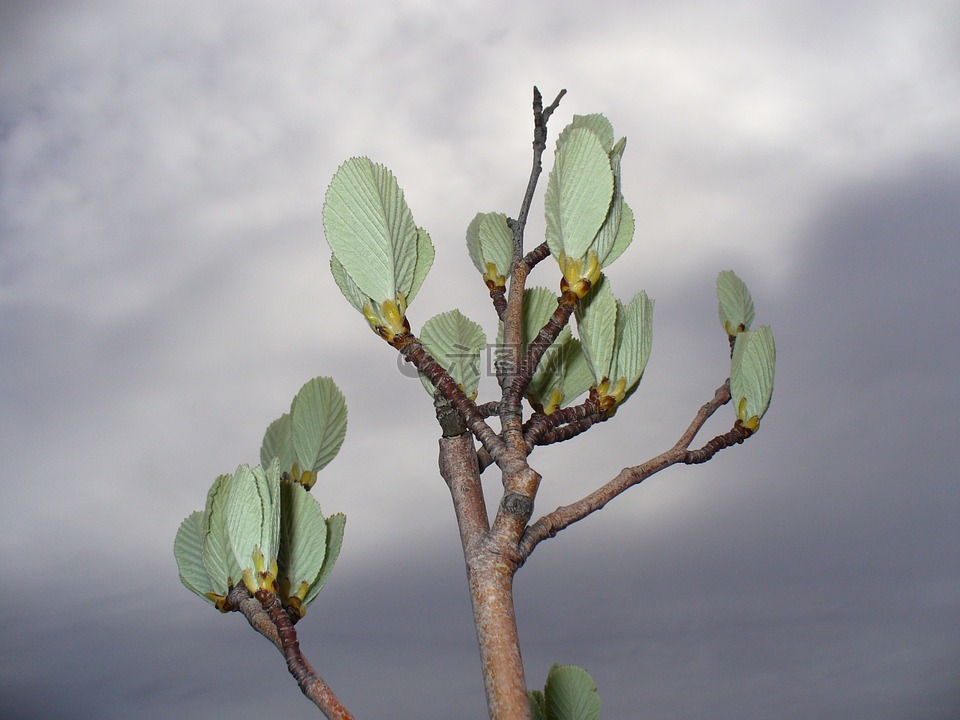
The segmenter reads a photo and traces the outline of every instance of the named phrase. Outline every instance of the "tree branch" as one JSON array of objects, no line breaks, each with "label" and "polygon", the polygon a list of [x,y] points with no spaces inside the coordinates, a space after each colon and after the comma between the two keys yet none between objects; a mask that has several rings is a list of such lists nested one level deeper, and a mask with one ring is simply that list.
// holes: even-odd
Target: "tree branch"
[{"label": "tree branch", "polygon": [[504,403],[509,406],[519,403],[535,372],[538,365],[544,354],[557,338],[569,321],[570,317],[579,303],[579,298],[575,293],[566,292],[558,298],[558,306],[551,317],[529,345],[518,369],[518,373],[514,376],[509,387],[504,393]]},{"label": "tree branch", "polygon": [[288,669],[297,681],[301,690],[323,713],[330,720],[353,720],[353,716],[342,704],[327,684],[316,672],[300,651],[297,633],[286,612],[281,606],[275,594],[263,607],[276,627],[282,646],[282,652],[287,663]]},{"label": "tree branch", "polygon": [[640,465],[623,469],[617,476],[598,489],[576,502],[566,506],[562,506],[542,517],[527,527],[520,540],[519,545],[522,562],[526,560],[540,542],[555,535],[572,524],[599,510],[616,497],[660,471],[685,459],[689,445],[706,422],[716,410],[730,400],[729,379],[716,391],[713,399],[703,405],[684,433],[672,448]]},{"label": "tree branch", "polygon": [[289,670],[297,681],[304,695],[320,709],[329,720],[353,720],[353,715],[346,710],[326,683],[316,672],[300,651],[297,635],[290,617],[275,594],[271,594],[266,605],[251,595],[242,583],[231,591],[228,597],[228,604],[242,613],[253,628],[271,642],[285,658]]},{"label": "tree branch", "polygon": [[[534,86],[533,97],[534,131],[532,167],[517,219],[509,222],[513,233],[514,247],[509,292],[506,309],[502,317],[504,324],[504,342],[507,347],[516,348],[522,347],[522,304],[528,268],[523,259],[524,232],[539,177],[542,172],[542,155],[546,148],[547,123],[566,91],[562,89],[551,105],[544,109],[541,92]],[[514,393],[505,393],[501,411],[501,420],[504,442],[507,448],[513,448],[513,452],[520,452],[523,445],[521,426],[522,410],[519,397]],[[502,377],[501,386],[505,388],[512,384],[513,377]]]},{"label": "tree branch", "polygon": [[504,443],[497,433],[487,424],[474,402],[470,400],[449,374],[423,347],[416,337],[409,333],[395,340],[395,345],[406,361],[411,363],[427,376],[439,391],[459,413],[466,426],[483,445],[495,460],[503,453]]}]

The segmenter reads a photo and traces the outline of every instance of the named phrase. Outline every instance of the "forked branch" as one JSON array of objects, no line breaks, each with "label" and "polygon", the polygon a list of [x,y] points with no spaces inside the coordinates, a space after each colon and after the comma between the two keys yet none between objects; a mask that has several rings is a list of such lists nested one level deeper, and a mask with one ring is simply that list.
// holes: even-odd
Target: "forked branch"
[{"label": "forked branch", "polygon": [[628,489],[639,484],[656,473],[679,462],[683,462],[687,455],[689,446],[708,419],[722,406],[730,400],[729,379],[716,391],[712,400],[702,406],[684,433],[673,447],[642,464],[624,469],[618,475],[598,489],[572,504],[560,507],[542,517],[527,527],[520,540],[519,547],[521,556],[524,562],[540,542],[556,535],[563,529],[595,512]]}]

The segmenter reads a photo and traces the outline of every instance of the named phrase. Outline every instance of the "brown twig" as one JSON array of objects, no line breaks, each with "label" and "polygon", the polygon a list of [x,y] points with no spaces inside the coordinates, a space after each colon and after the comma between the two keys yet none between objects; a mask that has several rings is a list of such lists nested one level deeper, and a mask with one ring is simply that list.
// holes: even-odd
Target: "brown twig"
[{"label": "brown twig", "polygon": [[[524,424],[524,438],[530,451],[535,445],[545,445],[560,441],[559,438],[547,441],[543,440],[547,434],[567,424],[582,421],[601,412],[597,400],[596,390],[592,389],[588,398],[579,405],[561,408],[550,414],[536,413]],[[590,423],[592,424],[606,418],[599,418]]]},{"label": "brown twig", "polygon": [[698,464],[706,462],[713,458],[721,450],[742,443],[755,432],[744,426],[738,418],[731,430],[712,439],[703,447],[697,450],[687,451],[682,460],[684,464]]},{"label": "brown twig", "polygon": [[423,347],[415,336],[409,333],[396,339],[394,343],[406,361],[411,363],[427,376],[441,394],[457,410],[467,427],[495,459],[503,452],[504,443],[497,433],[488,425],[472,400],[470,400],[449,374]]},{"label": "brown twig", "polygon": [[269,601],[264,604],[264,609],[275,626],[282,646],[282,652],[287,663],[288,669],[297,681],[301,690],[324,714],[330,720],[353,720],[353,715],[345,708],[329,686],[316,672],[300,651],[297,633],[287,613],[281,606],[276,596],[272,592]]},{"label": "brown twig", "polygon": [[517,373],[512,379],[509,387],[504,393],[504,404],[509,406],[515,404],[519,405],[519,400],[526,390],[543,356],[565,327],[579,302],[579,298],[573,292],[567,292],[558,298],[558,305],[553,314],[527,348]]},{"label": "brown twig", "polygon": [[540,262],[551,255],[547,242],[545,241],[539,245],[528,253],[523,259],[524,264],[528,267],[528,271],[533,269]]},{"label": "brown twig", "polygon": [[713,399],[701,407],[694,419],[673,447],[640,465],[623,469],[618,475],[598,489],[572,504],[560,507],[542,517],[527,527],[522,536],[519,545],[521,556],[524,562],[540,542],[557,534],[563,529],[595,512],[628,489],[639,484],[651,476],[676,463],[684,461],[689,445],[706,422],[719,407],[730,401],[729,379],[716,391]]},{"label": "brown twig", "polygon": [[[546,148],[548,120],[559,104],[566,91],[562,89],[550,106],[544,109],[541,92],[534,86],[533,97],[534,131],[532,167],[517,219],[508,221],[513,233],[514,249],[507,306],[502,316],[504,324],[504,344],[508,347],[522,347],[522,304],[528,268],[523,259],[524,232],[538,181],[542,171],[542,156]],[[521,427],[522,410],[520,406],[521,393],[504,393],[504,402],[501,407],[501,418],[505,444],[519,453],[523,447]],[[501,386],[505,388],[512,385],[513,378],[502,377]]]}]

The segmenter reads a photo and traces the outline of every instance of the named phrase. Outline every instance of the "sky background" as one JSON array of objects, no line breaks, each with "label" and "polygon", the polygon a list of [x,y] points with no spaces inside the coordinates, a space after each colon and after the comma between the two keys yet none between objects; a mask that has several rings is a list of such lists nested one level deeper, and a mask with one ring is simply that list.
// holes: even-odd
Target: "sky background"
[{"label": "sky background", "polygon": [[[332,375],[348,398],[350,424],[345,444],[314,490],[325,511],[348,514],[344,549],[331,580],[298,628],[304,652],[358,717],[482,718],[486,709],[459,544],[448,493],[437,471],[437,428],[428,396],[338,292],[329,275],[320,215],[325,187],[344,158],[366,154],[395,171],[416,219],[434,238],[437,262],[408,314],[416,330],[432,314],[457,307],[496,333],[486,292],[465,251],[464,229],[477,211],[517,212],[529,170],[533,84],[550,100],[567,87],[548,146],[574,113],[604,112],[628,140],[623,189],[637,216],[636,240],[608,274],[621,298],[645,289],[656,302],[653,353],[640,389],[614,419],[573,443],[536,450],[531,462],[544,478],[535,518],[669,447],[727,374],[726,340],[716,318],[715,275],[732,267],[752,288],[759,324],[773,325],[778,352],[775,396],[759,435],[703,466],[670,468],[537,549],[516,580],[518,618],[529,685],[541,687],[551,662],[583,664],[597,681],[606,718],[949,720],[960,717],[960,490],[957,473],[960,229],[960,4],[946,0],[871,2],[430,2],[7,2],[0,4],[0,538],[0,716],[11,719],[316,717],[275,651],[237,615],[221,616],[180,585],[172,552],[175,531],[218,474],[257,460],[262,433],[309,377]],[[558,272],[548,259],[530,281],[555,289]],[[704,442],[733,423],[729,406],[704,431]],[[542,239],[542,185],[527,238]]]}]

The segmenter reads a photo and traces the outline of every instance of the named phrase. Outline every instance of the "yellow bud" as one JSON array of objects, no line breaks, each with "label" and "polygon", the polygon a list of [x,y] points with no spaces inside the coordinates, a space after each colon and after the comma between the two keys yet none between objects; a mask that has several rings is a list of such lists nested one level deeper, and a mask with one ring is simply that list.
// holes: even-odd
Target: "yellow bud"
[{"label": "yellow bud", "polygon": [[552,392],[547,402],[544,406],[544,414],[549,415],[558,410],[559,409],[564,397],[562,390],[556,387]]},{"label": "yellow bud", "polygon": [[504,288],[506,283],[506,278],[498,272],[494,263],[488,262],[486,265],[486,271],[483,275],[486,284],[490,290],[497,288]]}]

